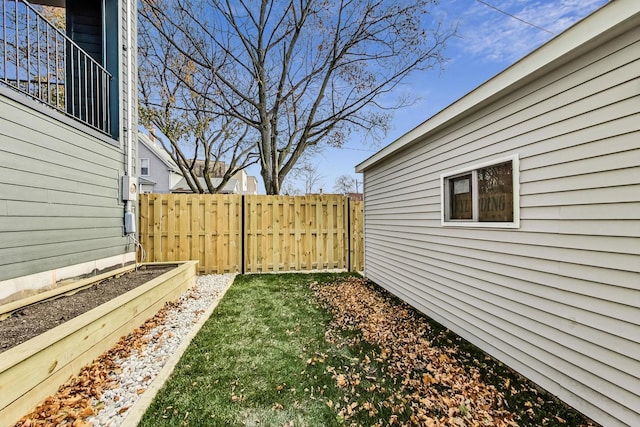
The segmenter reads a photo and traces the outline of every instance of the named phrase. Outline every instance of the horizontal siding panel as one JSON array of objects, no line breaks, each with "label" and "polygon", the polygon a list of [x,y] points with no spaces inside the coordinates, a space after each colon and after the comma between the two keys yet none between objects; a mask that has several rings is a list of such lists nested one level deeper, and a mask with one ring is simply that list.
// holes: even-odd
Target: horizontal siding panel
[{"label": "horizontal siding panel", "polygon": [[[409,224],[405,223],[400,225],[396,222],[389,220],[385,222],[377,221],[378,225],[367,224],[367,230],[374,234],[379,232],[384,234],[386,232],[397,233],[399,239],[407,237],[422,240],[445,238],[467,239],[476,241],[513,243],[544,247],[574,248],[580,250],[586,250],[627,254],[640,255],[640,246],[637,239],[632,237],[619,237],[612,239],[606,236],[595,237],[588,235],[567,235],[523,232],[519,231],[515,233],[504,230],[499,232],[489,229],[480,229],[444,228],[437,226],[426,227],[424,223],[414,222]],[[375,218],[368,216],[373,222]]]},{"label": "horizontal siding panel", "polygon": [[[544,287],[525,288],[523,292],[538,295],[551,292],[548,297],[558,298],[561,303],[575,306],[580,301],[565,297],[565,291],[622,305],[621,312],[612,309],[607,316],[637,323],[640,319],[629,318],[628,314],[633,314],[638,307],[639,301],[634,297],[638,291],[637,274],[632,272],[611,270],[605,274],[601,273],[585,279],[590,270],[598,270],[574,263],[565,266],[561,263],[545,260],[535,263],[537,268],[533,268],[533,262],[525,263],[517,260],[518,257],[510,257],[504,254],[505,262],[497,263],[491,253],[482,255],[481,250],[461,250],[454,247],[447,248],[442,245],[406,240],[401,243],[392,243],[390,238],[380,235],[372,239],[371,246],[366,246],[367,250],[375,250],[374,244],[401,253],[405,253],[407,258],[419,259],[426,264],[439,268],[449,264],[455,266],[456,270],[470,268],[475,270],[475,274],[488,281],[501,282],[505,286],[510,286],[509,280],[525,280],[532,284],[537,284]],[[537,264],[547,266],[540,269]],[[558,290],[557,296],[553,288]]]},{"label": "horizontal siding panel", "polygon": [[[389,231],[379,230],[375,237],[388,239],[391,245],[399,236],[408,244],[414,243],[416,250],[422,250],[426,248],[433,251],[444,252],[454,255],[458,254],[474,258],[473,253],[464,253],[460,251],[471,251],[475,250],[489,254],[478,259],[489,259],[500,254],[509,254],[507,259],[525,257],[535,261],[543,260],[564,263],[583,265],[627,272],[640,272],[640,266],[637,255],[627,254],[616,252],[605,252],[597,250],[582,250],[575,248],[567,248],[547,246],[534,246],[529,243],[521,243],[475,240],[464,238],[445,237],[432,235],[428,236],[406,233],[402,233],[397,230]],[[635,287],[640,291],[640,283]]]},{"label": "horizontal siding panel", "polygon": [[579,175],[575,175],[559,178],[551,178],[531,183],[521,183],[523,190],[520,194],[524,196],[528,195],[558,193],[562,193],[595,189],[607,189],[616,187],[623,188],[635,185],[640,184],[640,167],[615,170],[610,170],[603,172],[596,172],[589,174]]},{"label": "horizontal siding panel", "polygon": [[[58,164],[50,163],[46,157],[38,159],[34,158],[29,158],[0,149],[1,163],[5,168],[13,170],[24,170],[25,163],[29,165],[29,170],[33,173],[54,176],[68,180],[70,183],[75,182],[81,182],[104,187],[108,187],[118,177],[118,170],[111,169],[107,175],[92,174],[90,170],[75,169],[75,166],[82,162],[72,160],[72,164],[60,163]],[[5,173],[11,173],[10,170]]]},{"label": "horizontal siding panel", "polygon": [[[589,204],[586,210],[584,205],[552,206],[528,207],[520,211],[521,220],[610,220],[623,220],[636,221],[640,210],[640,203],[636,202],[616,203]],[[369,208],[368,214],[371,219],[378,221],[388,220],[393,223],[396,215],[412,214],[411,221],[434,220],[440,220],[441,214],[439,199],[432,199],[428,201],[425,199],[422,204],[405,206],[399,205],[386,207],[382,205]],[[638,250],[631,253],[638,254]],[[440,223],[434,225],[439,227]]]},{"label": "horizontal siding panel", "polygon": [[[524,152],[520,164],[522,174],[534,169],[543,170],[552,166],[579,161],[586,159],[608,157],[638,149],[638,140],[640,131],[632,129],[639,126],[640,114],[625,117],[610,123],[590,128],[578,134],[571,135],[580,143],[575,145],[561,144],[544,144],[549,150],[535,152],[531,151]],[[630,130],[630,132],[620,135],[611,135],[612,126]]]},{"label": "horizontal siding panel", "polygon": [[94,138],[82,131],[62,123],[55,119],[56,111],[51,111],[52,117],[35,111],[28,107],[0,96],[0,104],[3,114],[0,118],[0,135],[5,135],[10,138],[47,148],[50,143],[50,148],[55,151],[75,154],[78,158],[99,165],[101,160],[108,161],[118,154],[123,158],[121,149],[116,141],[111,140],[112,144]]},{"label": "horizontal siding panel", "polygon": [[[406,201],[405,203],[400,203],[389,205],[384,203],[384,198],[379,199],[379,203],[375,203],[374,201],[367,201],[367,203],[370,213],[374,214],[379,213],[385,214],[389,212],[421,212],[428,211],[431,207],[436,206],[438,211],[440,210],[439,197],[436,204],[430,204],[426,203],[426,197],[422,198],[419,194],[417,197]],[[433,199],[434,195],[428,198]]]},{"label": "horizontal siding panel", "polygon": [[112,197],[119,197],[117,175],[105,178],[99,180],[99,185],[88,183],[87,180],[81,181],[72,181],[66,178],[48,175],[44,173],[35,173],[31,171],[12,169],[6,167],[0,169],[0,183],[15,185],[21,185],[48,190],[59,191],[64,188],[68,193],[85,194],[97,194]]},{"label": "horizontal siding panel", "polygon": [[[440,158],[432,156],[431,161],[436,161],[442,166],[447,166],[452,169],[465,164],[472,164],[487,158],[496,157],[497,153],[503,152],[507,147],[501,143],[508,141],[519,147],[558,137],[556,136],[571,134],[597,124],[605,123],[627,115],[636,108],[639,101],[639,97],[632,97],[613,104],[609,104],[597,109],[587,100],[584,105],[580,108],[581,114],[577,116],[573,115],[579,107],[574,105],[566,108],[561,116],[559,110],[553,114],[536,118],[517,127],[507,129],[491,136],[490,141],[482,140],[466,143],[459,148],[452,149],[448,152],[443,152]],[[456,145],[462,142],[456,141]]]},{"label": "horizontal siding panel", "polygon": [[[0,233],[7,232],[12,232],[18,230],[25,232],[55,231],[60,230],[75,230],[92,229],[99,225],[100,227],[113,229],[115,227],[122,227],[123,220],[120,216],[114,217],[55,217],[47,218],[46,221],[38,221],[31,218],[26,220],[22,217],[9,217],[5,216],[0,219]],[[4,202],[0,200],[0,205]]]},{"label": "horizontal siding panel", "polygon": [[108,207],[100,206],[100,207],[76,205],[72,208],[68,205],[64,205],[33,202],[7,201],[7,216],[39,218],[58,217],[83,217],[104,218],[115,217],[122,218],[124,210],[123,206],[112,206]]},{"label": "horizontal siding panel", "polygon": [[[10,146],[4,146],[0,147],[0,154],[3,158],[3,163],[8,168],[16,170],[22,170],[20,160],[24,163],[28,161],[30,166],[29,171],[54,177],[66,178],[80,182],[88,182],[97,185],[108,182],[108,180],[114,179],[122,169],[117,167],[107,167],[106,165],[114,161],[111,159],[105,159],[100,165],[96,164],[92,164],[85,161],[71,156],[67,156],[44,149],[42,149],[20,141],[16,141]],[[15,147],[21,147],[20,151]]]},{"label": "horizontal siding panel", "polygon": [[[565,360],[560,359],[522,338],[530,332],[514,335],[502,330],[493,323],[494,318],[490,316],[488,322],[474,315],[472,323],[464,320],[475,313],[473,308],[458,304],[446,294],[433,293],[431,286],[417,295],[402,288],[408,283],[395,277],[402,275],[402,271],[393,269],[389,272],[377,269],[371,272],[371,279],[379,283],[397,283],[390,290],[397,295],[416,306],[443,324],[448,324],[462,336],[475,344],[480,346],[511,366],[517,365],[522,374],[546,385],[547,389],[563,398],[573,394],[592,404],[598,404],[603,408],[611,409],[616,406],[616,415],[625,414],[628,420],[633,420],[634,414],[627,406],[621,406],[617,399],[608,397],[607,390],[612,388],[612,384],[600,380],[596,385],[584,384],[584,379],[576,375],[567,375],[568,372],[575,372],[575,368]],[[547,356],[543,361],[536,357],[541,350]],[[563,377],[562,385],[552,379]],[[585,411],[585,407],[578,405],[577,409]],[[577,392],[568,392],[568,388]],[[594,408],[589,407],[592,413]]]},{"label": "horizontal siding panel", "polygon": [[[64,242],[34,246],[27,248],[22,247],[18,248],[0,248],[0,255],[3,265],[20,264],[25,261],[25,255],[28,254],[30,259],[35,259],[42,260],[48,258],[66,255],[74,255],[78,258],[84,259],[84,252],[97,251],[101,249],[114,248],[119,247],[122,251],[122,245],[126,242],[126,238],[122,237],[112,237],[108,238],[95,238],[82,240],[78,241]],[[84,261],[73,262],[79,263]]]},{"label": "horizontal siding panel", "polygon": [[97,207],[110,206],[118,202],[118,193],[116,189],[118,184],[114,179],[112,187],[107,193],[106,191],[96,194],[84,194],[80,193],[41,189],[33,187],[13,185],[9,185],[0,183],[0,192],[6,200],[11,201],[35,202],[75,206],[79,205]]},{"label": "horizontal siding panel", "polygon": [[[640,149],[593,158],[589,158],[578,161],[578,160],[562,164],[529,170],[521,171],[520,178],[524,189],[530,194],[543,192],[546,188],[548,192],[587,188],[593,188],[634,184],[640,183]],[[560,187],[551,180],[560,180],[564,183],[565,187]]]},{"label": "horizontal siding panel", "polygon": [[[640,212],[640,202],[631,202],[627,203],[590,204],[587,210],[583,205],[561,206],[529,207],[521,210],[520,215],[522,220],[534,219],[553,220],[551,219],[564,220],[637,220]],[[638,245],[640,252],[640,245]]]},{"label": "horizontal siding panel", "polygon": [[[455,301],[464,303],[467,308],[471,308],[490,322],[490,316],[495,315],[511,328],[511,333],[520,335],[527,330],[537,332],[533,344],[545,349],[551,345],[555,347],[553,352],[564,359],[571,359],[573,364],[587,371],[596,362],[599,366],[603,377],[609,381],[626,385],[628,391],[640,394],[640,383],[638,375],[640,367],[637,350],[640,346],[638,342],[625,345],[623,339],[611,339],[604,333],[596,333],[603,340],[599,346],[588,341],[595,337],[587,335],[587,340],[580,338],[574,330],[579,323],[577,319],[566,323],[566,331],[561,330],[557,318],[545,324],[539,315],[527,305],[515,302],[520,298],[516,292],[499,294],[485,291],[488,285],[477,280],[470,276],[464,277],[453,272],[444,271],[440,274],[421,269],[419,264],[408,264],[404,270],[397,263],[394,272],[398,274],[409,267],[430,284],[430,290],[452,297]],[[571,350],[580,353],[580,358],[572,358]],[[580,315],[580,310],[573,310],[578,313],[578,318],[588,316],[587,313]],[[516,300],[510,301],[505,297],[516,295]],[[616,352],[612,347],[617,341],[619,345]],[[625,366],[626,372],[620,370],[620,366]],[[532,317],[525,316],[526,313],[533,313]],[[498,291],[503,291],[498,287],[492,286]],[[396,262],[399,257],[391,256]],[[604,362],[598,362],[594,357]],[[553,315],[546,318],[553,319]]]},{"label": "horizontal siding panel", "polygon": [[640,225],[637,220],[618,220],[614,221],[606,220],[568,220],[564,221],[548,220],[531,220],[521,223],[521,231],[567,234],[579,234],[584,235],[589,234],[593,236],[626,237],[640,237]]},{"label": "horizontal siding panel", "polygon": [[440,203],[440,187],[428,190],[422,191],[410,191],[405,193],[397,192],[390,193],[388,192],[383,192],[376,196],[371,198],[367,203],[371,203],[372,206],[379,201],[383,203],[387,199],[390,206],[404,204],[403,199],[407,199],[412,200],[408,203]]},{"label": "horizontal siding panel", "polygon": [[[36,245],[46,245],[58,243],[77,242],[87,240],[106,239],[123,233],[122,226],[108,227],[96,227],[91,228],[59,230],[48,230],[34,231],[30,232],[28,241],[24,239],[24,232],[19,231],[15,232],[0,232],[0,238],[3,242],[2,247],[7,249],[14,248],[23,248]],[[0,259],[0,265],[10,263],[5,259]],[[99,220],[94,222],[99,225]]]},{"label": "horizontal siding panel", "polygon": [[536,194],[527,194],[523,191],[520,197],[520,204],[521,208],[546,206],[590,205],[597,204],[622,203],[632,203],[638,201],[638,196],[640,193],[640,185],[629,185],[609,188],[602,188],[578,190],[563,192]]},{"label": "horizontal siding panel", "polygon": [[[530,313],[531,317],[549,326],[571,334],[577,338],[587,341],[623,356],[633,359],[637,366],[640,343],[637,333],[637,323],[623,321],[623,328],[617,328],[620,322],[601,314],[593,315],[588,304],[583,307],[577,307],[560,302],[554,298],[558,295],[562,295],[566,301],[575,298],[589,302],[589,298],[570,290],[559,290],[551,286],[547,287],[540,286],[530,281],[505,277],[493,278],[497,283],[486,281],[486,275],[470,267],[460,266],[454,271],[443,262],[437,260],[427,263],[421,263],[407,257],[404,261],[399,253],[390,255],[395,265],[412,272],[429,281],[447,280],[456,288],[474,288],[478,298],[483,299],[485,294],[503,298],[517,296],[509,301],[502,301],[504,307],[511,307],[515,304],[514,312],[522,314]],[[386,252],[373,249],[372,256],[383,256]],[[605,288],[602,284],[590,283],[593,288]],[[607,363],[613,363],[613,361],[606,359]],[[539,294],[530,293],[540,290]],[[610,364],[614,367],[623,365]],[[525,299],[523,293],[527,294]],[[613,356],[620,360],[618,356]]]},{"label": "horizontal siding panel", "polygon": [[[0,265],[0,277],[19,277],[29,275],[35,272],[47,271],[55,269],[61,266],[80,264],[123,254],[123,241],[116,242],[99,242],[99,245],[94,245],[95,249],[89,249],[90,245],[83,245],[87,250],[79,251],[69,251],[59,254],[56,252],[55,245],[51,245],[48,251],[41,251],[39,258],[24,257],[18,262],[4,265]],[[23,251],[23,255],[30,255],[32,254]],[[77,245],[70,245],[80,249],[81,247]],[[105,246],[105,243],[110,243],[112,246]]]}]

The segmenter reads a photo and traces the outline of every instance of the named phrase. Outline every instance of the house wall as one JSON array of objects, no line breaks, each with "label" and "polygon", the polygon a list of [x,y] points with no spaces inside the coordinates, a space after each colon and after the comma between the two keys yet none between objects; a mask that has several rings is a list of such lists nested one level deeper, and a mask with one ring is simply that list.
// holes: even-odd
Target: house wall
[{"label": "house wall", "polygon": [[[566,63],[556,62],[537,72],[535,76],[488,100],[482,107],[364,170],[365,200],[365,270],[366,276],[604,425],[640,425],[640,20],[636,14],[626,32],[601,44],[606,36],[586,45]],[[520,157],[520,229],[478,229],[441,226],[440,174],[514,154]]]},{"label": "house wall", "polygon": [[[127,148],[130,143],[135,166],[135,131],[130,140],[124,131],[117,140],[101,135],[78,122],[45,107],[7,88],[0,88],[0,188],[0,301],[11,293],[33,287],[46,285],[42,278],[49,275],[51,282],[73,275],[89,273],[93,269],[134,260],[134,247],[123,234],[124,203],[121,199],[120,181],[127,168],[126,159]],[[134,89],[131,98],[136,102],[135,74],[128,83],[125,78],[127,61],[123,59],[121,68],[115,76],[123,82],[117,103],[121,106],[118,122],[120,128],[127,128],[127,83]],[[135,68],[135,2],[133,2],[129,21],[132,25],[133,61],[131,66]],[[127,20],[123,18],[118,37],[120,47],[124,36]],[[124,3],[120,1],[122,16],[126,16]],[[134,110],[130,123],[134,124],[137,118]],[[121,50],[121,58],[127,54]]]},{"label": "house wall", "polygon": [[149,175],[144,177],[149,180],[154,182],[152,193],[170,193],[170,172],[168,166],[161,160],[148,148],[144,144],[140,143],[138,147],[139,152],[138,167],[140,166],[140,159],[146,158],[149,159]]}]

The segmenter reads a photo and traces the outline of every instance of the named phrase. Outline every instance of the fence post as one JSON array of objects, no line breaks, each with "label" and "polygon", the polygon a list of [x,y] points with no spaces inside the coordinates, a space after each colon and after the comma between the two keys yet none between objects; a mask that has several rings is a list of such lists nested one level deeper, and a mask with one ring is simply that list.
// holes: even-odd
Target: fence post
[{"label": "fence post", "polygon": [[347,215],[346,216],[347,225],[346,230],[346,245],[345,245],[347,253],[347,271],[351,271],[352,267],[351,262],[351,239],[352,241],[351,232],[351,215],[350,198],[347,196],[345,196],[346,200]]},{"label": "fence post", "polygon": [[241,257],[241,274],[245,274],[246,264],[246,260],[245,241],[246,237],[245,214],[245,206],[246,206],[244,193],[241,197],[241,216],[240,237],[241,241],[240,243],[241,249],[240,253]]}]

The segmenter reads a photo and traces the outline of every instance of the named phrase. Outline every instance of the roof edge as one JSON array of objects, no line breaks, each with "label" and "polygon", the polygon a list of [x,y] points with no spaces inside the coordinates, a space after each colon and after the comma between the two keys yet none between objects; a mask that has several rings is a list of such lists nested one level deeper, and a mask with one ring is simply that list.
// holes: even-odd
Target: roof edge
[{"label": "roof edge", "polygon": [[[170,170],[174,172],[181,173],[181,172],[177,165],[173,161],[173,159],[170,161],[162,156],[157,150],[164,150],[164,147],[158,147],[157,149],[153,142],[150,140],[149,136],[144,133],[139,131],[138,134],[138,140],[144,144],[149,150],[155,154],[157,158],[163,162]],[[169,156],[168,152],[166,156]]]},{"label": "roof edge", "polygon": [[640,0],[610,0],[610,2],[583,18],[555,37],[528,54],[521,59],[454,102],[359,164],[355,168],[356,172],[361,173],[397,152],[413,144],[420,138],[439,129],[464,115],[475,107],[527,78],[546,66],[554,62],[592,40],[609,31],[640,13]]}]

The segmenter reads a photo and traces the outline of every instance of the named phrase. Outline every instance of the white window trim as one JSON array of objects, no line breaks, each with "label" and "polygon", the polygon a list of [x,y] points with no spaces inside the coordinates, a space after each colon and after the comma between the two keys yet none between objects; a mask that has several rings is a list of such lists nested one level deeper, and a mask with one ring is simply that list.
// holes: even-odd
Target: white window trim
[{"label": "white window trim", "polygon": [[[150,166],[151,166],[149,158],[140,158],[140,176],[150,176]],[[145,160],[146,160],[148,164],[147,170],[147,174],[143,174],[142,171],[142,161]]]},{"label": "white window trim", "polygon": [[[482,163],[474,164],[468,167],[445,173],[440,175],[441,205],[441,226],[446,227],[496,228],[502,228],[515,229],[520,227],[520,198],[519,157],[516,153],[515,155],[493,159]],[[513,196],[513,222],[481,222],[470,220],[447,220],[449,206],[448,199],[448,179],[456,176],[475,171],[482,168],[502,163],[510,162],[512,162]],[[477,185],[472,186],[472,200],[478,200]],[[477,217],[476,212],[478,208],[476,203],[473,203],[474,217]]]}]

